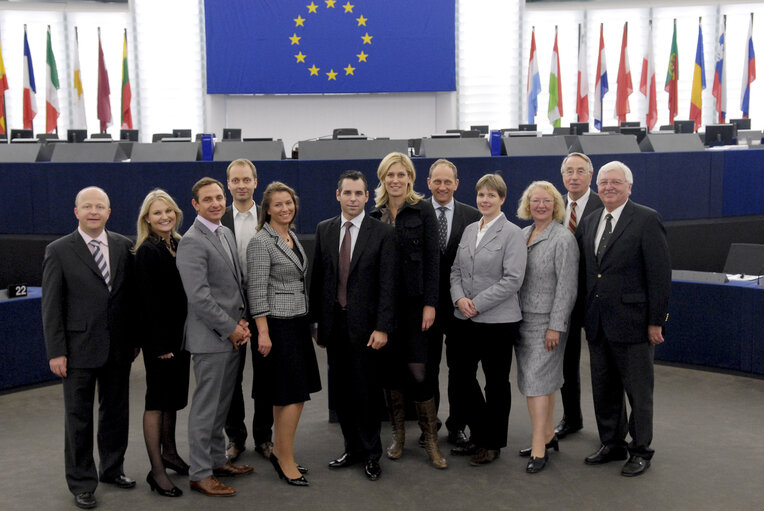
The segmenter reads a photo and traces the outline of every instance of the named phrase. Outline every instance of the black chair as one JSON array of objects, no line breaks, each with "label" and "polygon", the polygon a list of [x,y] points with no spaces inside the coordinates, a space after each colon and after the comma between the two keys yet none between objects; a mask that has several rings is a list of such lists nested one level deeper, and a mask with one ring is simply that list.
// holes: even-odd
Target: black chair
[{"label": "black chair", "polygon": [[135,129],[120,129],[120,140],[126,141],[139,142],[139,130]]},{"label": "black chair", "polygon": [[228,141],[241,141],[242,137],[242,130],[235,128],[223,128],[223,140]]},{"label": "black chair", "polygon": [[96,139],[107,139],[111,140],[112,138],[111,134],[107,133],[92,133],[89,138]]},{"label": "black chair", "polygon": [[727,256],[724,267],[724,273],[731,274],[760,275],[764,274],[764,244],[732,243]]},{"label": "black chair", "polygon": [[160,142],[165,138],[175,138],[172,133],[154,133],[152,136],[152,143],[159,142]]},{"label": "black chair", "polygon": [[332,137],[334,139],[338,139],[339,136],[359,136],[359,131],[355,128],[337,128],[333,130]]},{"label": "black chair", "polygon": [[173,129],[172,132],[172,136],[175,138],[189,138],[189,140],[192,136],[192,130],[190,129]]},{"label": "black chair", "polygon": [[67,141],[70,143],[80,143],[84,141],[87,137],[87,130],[83,129],[67,129]]}]

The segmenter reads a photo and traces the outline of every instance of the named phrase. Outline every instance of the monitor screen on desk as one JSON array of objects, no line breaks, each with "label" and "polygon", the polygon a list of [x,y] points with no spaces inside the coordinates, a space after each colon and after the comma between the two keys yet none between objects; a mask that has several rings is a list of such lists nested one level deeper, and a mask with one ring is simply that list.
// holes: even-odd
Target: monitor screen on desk
[{"label": "monitor screen on desk", "polygon": [[584,133],[589,133],[589,122],[571,122],[570,125],[570,135],[580,135]]},{"label": "monitor screen on desk", "polygon": [[234,128],[223,128],[223,140],[241,140],[242,136],[242,130]]},{"label": "monitor screen on desk", "polygon": [[87,129],[67,129],[67,141],[70,143],[79,143],[84,141],[87,137]]},{"label": "monitor screen on desk", "polygon": [[674,120],[673,129],[674,127],[674,132],[679,134],[686,133],[695,133],[695,120]]},{"label": "monitor screen on desk", "polygon": [[735,134],[735,126],[732,124],[712,124],[706,125],[705,136],[705,145],[709,146],[732,145]]},{"label": "monitor screen on desk", "polygon": [[139,130],[135,129],[120,129],[120,140],[130,141],[137,142],[139,141]]},{"label": "monitor screen on desk", "polygon": [[620,123],[620,127],[627,127],[629,128],[640,127],[640,122],[638,121],[623,121]]},{"label": "monitor screen on desk", "polygon": [[736,126],[736,130],[751,130],[751,118],[744,118],[742,119],[730,119],[730,123]]}]

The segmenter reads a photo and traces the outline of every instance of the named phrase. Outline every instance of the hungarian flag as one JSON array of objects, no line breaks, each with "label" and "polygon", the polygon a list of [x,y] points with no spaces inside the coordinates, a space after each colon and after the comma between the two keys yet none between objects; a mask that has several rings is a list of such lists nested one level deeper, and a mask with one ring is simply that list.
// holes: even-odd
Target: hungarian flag
[{"label": "hungarian flag", "polygon": [[702,123],[702,90],[706,88],[704,61],[703,42],[702,29],[699,23],[698,41],[697,45],[692,84],[691,95],[690,113],[689,118],[695,121],[695,131],[698,130]]},{"label": "hungarian flag", "polygon": [[676,20],[674,20],[673,38],[664,90],[668,93],[669,97],[668,103],[669,107],[669,122],[673,125],[674,119],[678,112],[678,60],[677,37]]},{"label": "hungarian flag", "polygon": [[718,116],[718,123],[724,123],[726,116],[726,89],[727,85],[726,72],[726,45],[725,40],[726,22],[722,28],[722,32],[716,46],[715,55],[714,84],[713,82],[712,94],[715,99],[715,105]]},{"label": "hungarian flag", "polygon": [[24,35],[24,55],[23,78],[24,91],[23,92],[23,125],[24,129],[33,129],[33,120],[37,113],[36,96],[36,89],[32,61],[31,52],[29,48],[26,29],[25,26]]},{"label": "hungarian flag", "polygon": [[579,44],[578,67],[577,93],[576,110],[578,118],[578,122],[589,122],[589,112],[588,95],[589,91],[588,78],[586,70],[587,57],[586,48],[583,31],[579,23]]},{"label": "hungarian flag", "polygon": [[537,98],[541,90],[541,84],[536,51],[535,34],[535,30],[532,30],[532,36],[529,62],[527,86],[528,116],[528,124],[534,124],[538,109],[538,103]]},{"label": "hungarian flag", "polygon": [[124,34],[123,52],[122,71],[122,83],[121,106],[121,128],[133,129],[132,117],[130,103],[131,105],[131,89],[129,80],[127,54],[127,39],[126,28]]},{"label": "hungarian flag", "polygon": [[75,27],[75,42],[74,61],[73,84],[74,98],[72,116],[72,129],[87,129],[84,95],[79,58],[78,36],[77,27]]},{"label": "hungarian flag", "polygon": [[105,65],[99,29],[98,36],[98,78],[97,117],[100,122],[100,132],[105,133],[107,128],[112,122],[112,118],[110,102],[110,91],[108,74]]},{"label": "hungarian flag", "polygon": [[593,112],[595,128],[601,131],[602,127],[602,109],[604,96],[608,91],[608,82],[606,64],[603,29],[603,25],[601,22],[600,33],[600,40],[595,81],[594,104]]},{"label": "hungarian flag", "polygon": [[650,22],[646,52],[643,58],[640,83],[640,91],[646,98],[647,102],[646,125],[652,131],[657,121],[656,83],[655,78],[652,26],[652,22]]},{"label": "hungarian flag", "polygon": [[741,99],[741,107],[743,118],[749,118],[750,84],[756,79],[755,62],[755,56],[752,38],[753,22],[753,13],[751,13],[749,29],[745,51],[745,57],[743,63],[743,73]]},{"label": "hungarian flag", "polygon": [[629,96],[633,91],[633,87],[628,57],[627,44],[627,29],[628,23],[624,23],[624,27],[621,52],[617,80],[616,105],[615,112],[619,123],[626,121],[626,115],[630,112],[629,101]]},{"label": "hungarian flag", "polygon": [[4,66],[2,55],[2,49],[0,45],[0,134],[7,134],[6,122],[5,105],[4,97],[5,91],[9,89],[8,85],[7,76],[5,71]]},{"label": "hungarian flag", "polygon": [[60,115],[60,110],[58,98],[59,81],[56,63],[52,47],[50,27],[48,27],[47,34],[46,69],[46,133],[54,133],[57,127],[57,120]]},{"label": "hungarian flag", "polygon": [[555,36],[550,71],[548,111],[548,118],[554,127],[561,127],[561,118],[563,114],[562,95],[559,55],[557,37],[557,30],[555,27]]}]

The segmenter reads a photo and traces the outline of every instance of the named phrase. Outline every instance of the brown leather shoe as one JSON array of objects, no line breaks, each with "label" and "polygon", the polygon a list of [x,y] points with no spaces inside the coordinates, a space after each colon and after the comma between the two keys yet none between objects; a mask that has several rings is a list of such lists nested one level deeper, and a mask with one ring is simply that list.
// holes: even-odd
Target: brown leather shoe
[{"label": "brown leather shoe", "polygon": [[191,489],[199,492],[208,496],[227,497],[232,496],[236,494],[236,490],[220,482],[216,477],[211,476],[198,481],[189,481],[189,485]]},{"label": "brown leather shoe", "polygon": [[273,451],[273,443],[269,441],[265,442],[255,445],[255,451],[260,454],[266,459],[270,459],[270,457]]},{"label": "brown leather shoe", "polygon": [[217,477],[229,477],[238,476],[248,474],[253,472],[253,467],[248,465],[234,465],[228,460],[223,466],[213,469],[213,475]]},{"label": "brown leather shoe", "polygon": [[500,450],[496,449],[491,449],[479,448],[477,452],[470,460],[470,464],[473,466],[478,466],[488,464],[499,458],[500,454]]}]

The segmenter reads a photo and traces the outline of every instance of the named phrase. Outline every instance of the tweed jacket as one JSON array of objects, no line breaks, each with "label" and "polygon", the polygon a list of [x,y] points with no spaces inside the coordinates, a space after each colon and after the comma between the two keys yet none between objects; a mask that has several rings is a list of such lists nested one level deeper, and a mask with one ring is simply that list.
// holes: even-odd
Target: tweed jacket
[{"label": "tweed jacket", "polygon": [[[550,313],[549,329],[565,333],[568,329],[570,315],[576,300],[578,283],[579,250],[574,236],[565,226],[553,221],[527,246],[528,254],[524,281],[519,293],[520,306],[523,313]],[[535,226],[531,225],[523,228],[523,234],[526,244]]]},{"label": "tweed jacket", "polygon": [[252,317],[271,316],[277,318],[291,318],[305,315],[308,311],[308,302],[305,283],[308,267],[306,254],[295,233],[289,231],[296,248],[302,254],[302,262],[288,245],[267,222],[254,236],[247,247],[248,298]]}]

